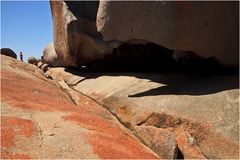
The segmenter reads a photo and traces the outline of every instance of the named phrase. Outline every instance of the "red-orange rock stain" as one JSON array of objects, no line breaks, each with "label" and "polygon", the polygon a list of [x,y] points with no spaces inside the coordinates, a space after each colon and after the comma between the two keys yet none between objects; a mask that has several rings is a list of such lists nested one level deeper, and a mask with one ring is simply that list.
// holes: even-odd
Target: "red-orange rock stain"
[{"label": "red-orange rock stain", "polygon": [[150,159],[158,158],[146,151],[146,149],[139,145],[139,142],[126,133],[112,122],[102,118],[95,115],[88,114],[84,114],[78,113],[80,114],[74,114],[67,116],[64,117],[65,120],[69,120],[74,122],[80,125],[90,129],[94,131],[92,134],[87,134],[86,137],[93,146],[93,149],[95,153],[96,154],[101,158],[105,159],[106,158],[110,159],[123,158],[146,158]]},{"label": "red-orange rock stain", "polygon": [[[9,148],[14,146],[13,137],[13,129],[11,128],[1,127],[1,145],[2,147],[6,147]],[[3,126],[5,125],[3,124],[2,124]]]},{"label": "red-orange rock stain", "polygon": [[[116,125],[109,115],[106,115],[106,111],[100,106],[92,100],[83,96],[79,96],[81,104],[78,106],[73,105],[67,94],[63,92],[60,88],[44,81],[35,81],[31,79],[23,77],[14,73],[2,71],[1,76],[2,84],[1,82],[2,95],[1,100],[15,107],[32,110],[49,112],[56,111],[66,111],[71,113],[71,115],[63,117],[66,120],[76,123],[93,131],[92,133],[88,133],[86,137],[93,146],[94,152],[101,158],[149,158],[157,158],[141,146],[139,142],[130,136]],[[24,128],[30,124],[24,124],[28,122],[7,117],[9,118],[5,118],[5,122],[4,126],[11,126],[14,122],[18,126],[22,124],[26,126],[18,133],[27,136],[31,136],[33,131],[34,130]],[[9,136],[7,142],[4,142],[6,146],[14,146],[13,136]],[[6,130],[7,127],[5,129],[6,135],[16,134],[12,129]],[[20,157],[29,156],[19,154],[20,155],[14,155]],[[9,153],[7,158],[11,157]]]},{"label": "red-orange rock stain", "polygon": [[10,126],[12,129],[17,128],[19,129],[15,132],[18,132],[18,134],[23,136],[27,137],[27,138],[32,136],[34,131],[34,126],[32,121],[28,120],[15,117],[8,117],[5,116],[1,117],[1,122],[4,127],[1,129],[7,128],[8,130]]},{"label": "red-orange rock stain", "polygon": [[1,153],[1,157],[0,155],[1,159],[32,159],[29,155],[23,154],[12,154],[8,152],[4,152],[6,153]]},{"label": "red-orange rock stain", "polygon": [[15,155],[11,155],[10,158],[13,159],[30,159],[32,158],[28,155],[24,154],[13,154]]},{"label": "red-orange rock stain", "polygon": [[27,78],[25,78],[14,73],[2,71],[1,74],[1,87],[2,91],[1,100],[6,102],[12,105],[12,106],[21,108],[26,109],[31,109],[39,111],[68,111],[72,109],[70,108],[74,108],[70,101],[70,100],[67,94],[62,91],[59,87],[53,86],[53,85],[43,81],[35,81],[31,79]]},{"label": "red-orange rock stain", "polygon": [[25,158],[30,158],[29,156],[20,154],[11,154],[8,150],[15,146],[14,141],[14,136],[23,136],[27,138],[33,136],[34,130],[34,126],[32,121],[15,117],[6,116],[2,116],[1,119],[1,148],[2,146],[1,154],[1,158],[10,158],[14,159]]}]

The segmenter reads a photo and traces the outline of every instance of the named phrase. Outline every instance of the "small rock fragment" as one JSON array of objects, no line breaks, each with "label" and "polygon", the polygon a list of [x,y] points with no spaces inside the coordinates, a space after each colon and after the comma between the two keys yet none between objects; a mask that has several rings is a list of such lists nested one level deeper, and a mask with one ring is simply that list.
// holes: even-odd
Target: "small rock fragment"
[{"label": "small rock fragment", "polygon": [[43,64],[40,60],[37,64],[38,67],[40,68]]},{"label": "small rock fragment", "polygon": [[184,157],[184,159],[206,159],[204,155],[203,155],[201,150],[197,145],[195,140],[194,139],[188,132],[184,131],[185,132],[182,132],[178,135],[176,139],[178,146],[182,153]]},{"label": "small rock fragment", "polygon": [[48,69],[49,65],[48,64],[44,64],[40,67],[45,73],[49,68]]}]

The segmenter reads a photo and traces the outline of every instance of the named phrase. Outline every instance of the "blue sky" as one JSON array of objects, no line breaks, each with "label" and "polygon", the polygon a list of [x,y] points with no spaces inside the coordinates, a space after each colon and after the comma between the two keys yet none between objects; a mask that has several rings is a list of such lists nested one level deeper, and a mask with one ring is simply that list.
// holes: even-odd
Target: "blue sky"
[{"label": "blue sky", "polygon": [[33,56],[39,58],[41,57],[44,47],[49,43],[53,41],[53,35],[52,20],[50,6],[49,1],[1,1],[1,48],[10,48],[17,54],[19,59],[19,52],[22,51],[24,56],[24,61],[27,61],[28,57]]}]

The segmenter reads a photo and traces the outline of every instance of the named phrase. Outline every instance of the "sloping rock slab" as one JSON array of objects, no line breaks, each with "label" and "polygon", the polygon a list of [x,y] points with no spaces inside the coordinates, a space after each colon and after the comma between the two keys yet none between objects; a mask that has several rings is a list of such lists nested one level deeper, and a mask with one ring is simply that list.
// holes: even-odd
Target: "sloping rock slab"
[{"label": "sloping rock slab", "polygon": [[116,120],[108,111],[92,100],[79,94],[79,106],[73,104],[68,94],[64,92],[57,84],[52,83],[42,75],[34,76],[34,70],[41,70],[35,66],[21,62],[5,56],[1,56],[1,121],[1,159],[26,159],[30,158],[35,159],[84,159],[88,158],[93,159],[141,159],[139,158],[151,159],[160,158],[137,139]]},{"label": "sloping rock slab", "polygon": [[[74,73],[70,70],[63,70],[59,71],[53,71],[52,75],[53,79],[59,79],[59,76],[53,75],[60,75],[65,78],[65,82],[75,76],[86,77],[71,87],[76,91],[88,96],[103,105],[113,114],[118,117],[121,123],[130,129],[137,125],[150,125],[162,128],[171,127],[177,130],[188,130],[196,140],[206,158],[238,158],[239,154],[239,105],[239,88],[238,83],[239,79],[237,75],[188,75],[173,73],[166,74],[144,73],[103,73],[86,75],[79,71]],[[65,75],[70,75],[66,78]],[[221,139],[220,141],[216,139]]]}]

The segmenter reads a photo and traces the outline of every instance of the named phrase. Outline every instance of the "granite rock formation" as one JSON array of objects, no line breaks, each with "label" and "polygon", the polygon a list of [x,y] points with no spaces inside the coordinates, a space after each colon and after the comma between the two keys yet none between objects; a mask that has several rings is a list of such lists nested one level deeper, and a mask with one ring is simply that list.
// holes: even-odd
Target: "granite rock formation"
[{"label": "granite rock formation", "polygon": [[99,2],[91,1],[50,1],[52,15],[53,19],[54,41],[54,47],[59,59],[64,66],[78,66],[85,65],[97,59],[103,58],[105,54],[110,54],[115,46],[119,46],[117,42],[103,42],[101,33],[97,32],[96,23],[96,18],[98,7]]},{"label": "granite rock formation", "polygon": [[[144,156],[148,158],[176,158],[239,159],[239,85],[239,76],[235,74],[231,75],[214,75],[210,76],[200,75],[165,73],[158,74],[150,73],[101,73],[83,72],[78,69],[59,67],[42,67],[46,64],[38,63],[39,70],[35,65],[20,62],[2,55],[1,68],[2,95],[1,100],[3,107],[4,128],[2,154],[6,158],[16,157],[49,158],[138,158]],[[13,132],[11,126],[19,128],[40,128],[39,130],[27,133],[23,137],[23,132]],[[81,143],[84,139],[84,144],[77,145],[79,133],[84,134],[81,138]],[[36,146],[25,150],[23,146],[28,143]],[[95,132],[92,139],[85,135]],[[69,121],[80,126],[64,124]],[[56,124],[60,124],[60,129],[54,129]],[[53,147],[55,152],[45,152]],[[128,135],[129,133],[135,140],[129,140]],[[66,145],[71,149],[67,150],[61,147]],[[30,121],[25,124],[25,120],[33,120],[33,126]],[[6,85],[10,79],[14,83]],[[24,113],[16,108],[24,108]],[[10,135],[21,141],[17,141],[9,136]],[[127,132],[122,133],[118,128],[122,129]],[[117,149],[109,147],[118,145]],[[43,135],[37,138],[33,135]],[[93,146],[93,150],[89,148],[86,146]],[[63,115],[58,115],[60,111]],[[71,134],[66,135],[66,131]],[[21,127],[26,125],[30,127]],[[10,145],[13,143],[18,145]],[[65,138],[67,143],[64,143]]]},{"label": "granite rock formation", "polygon": [[180,51],[191,51],[204,58],[215,57],[222,65],[231,66],[238,66],[239,60],[239,39],[238,35],[239,25],[239,2],[191,2],[186,2],[144,1],[138,2],[134,1],[130,2],[122,1],[123,2],[105,1],[100,1],[97,17],[97,30],[101,32],[105,41],[118,40],[126,42],[134,39],[147,41],[156,43],[167,48]]},{"label": "granite rock formation", "polygon": [[113,49],[119,47],[120,44],[125,43],[145,44],[148,42],[155,43],[172,50],[179,51],[176,53],[188,53],[192,52],[203,58],[212,58],[217,60],[221,65],[228,66],[238,66],[238,49],[239,45],[238,36],[238,13],[239,9],[238,2],[166,2],[162,1],[140,2],[129,2],[101,1],[97,2],[89,1],[80,2],[74,1],[50,1],[53,20],[54,32],[54,45],[59,58],[61,62],[64,66],[76,66],[87,65],[105,57],[113,52]]},{"label": "granite rock formation", "polygon": [[48,44],[46,47],[45,47],[43,51],[42,62],[45,63],[46,63],[54,67],[59,66],[61,66],[61,64],[55,51],[55,49],[53,43]]}]

